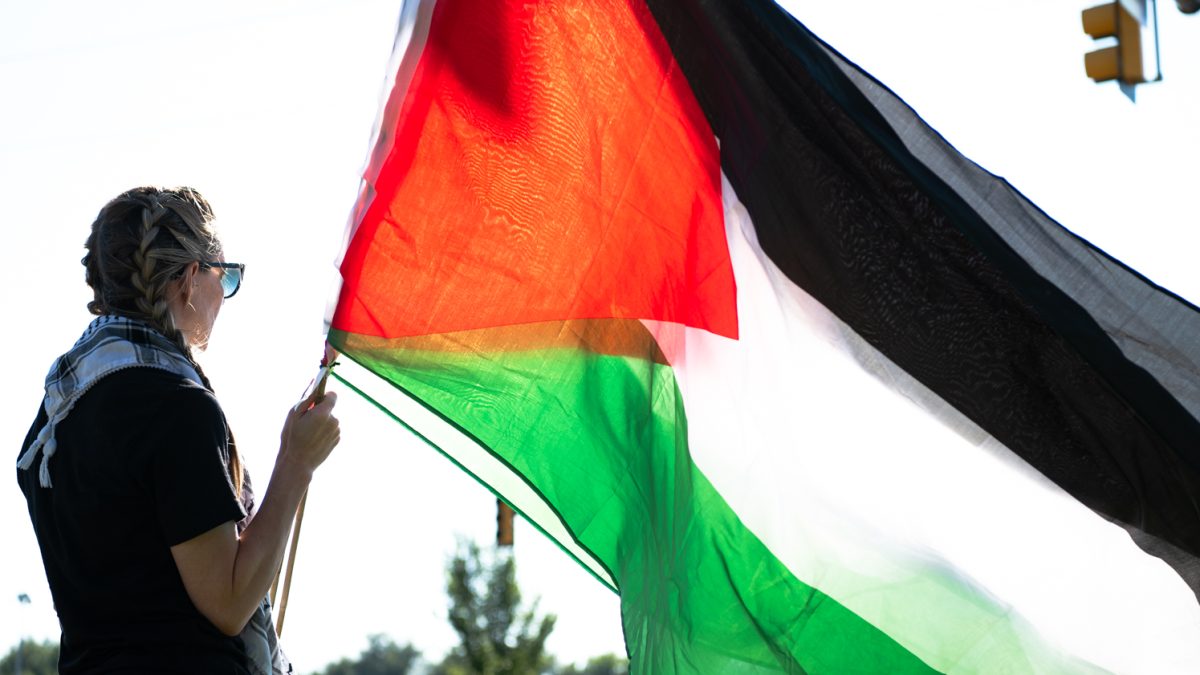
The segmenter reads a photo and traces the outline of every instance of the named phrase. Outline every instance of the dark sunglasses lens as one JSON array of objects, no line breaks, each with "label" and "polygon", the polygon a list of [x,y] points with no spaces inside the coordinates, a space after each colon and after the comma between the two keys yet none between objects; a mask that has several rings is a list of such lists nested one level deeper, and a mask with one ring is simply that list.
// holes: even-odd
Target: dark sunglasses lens
[{"label": "dark sunglasses lens", "polygon": [[224,268],[221,282],[225,298],[230,298],[236,293],[240,286],[241,280],[241,269],[237,268]]}]

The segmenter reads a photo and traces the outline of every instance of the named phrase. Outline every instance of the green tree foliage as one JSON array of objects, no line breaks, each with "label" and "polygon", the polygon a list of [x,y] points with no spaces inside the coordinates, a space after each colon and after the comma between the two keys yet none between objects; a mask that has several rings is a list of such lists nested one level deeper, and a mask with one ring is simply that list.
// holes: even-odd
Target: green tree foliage
[{"label": "green tree foliage", "polygon": [[31,640],[24,640],[12,648],[0,661],[0,674],[6,675],[18,672],[18,659],[20,662],[20,672],[24,675],[57,675],[58,668],[59,645],[55,642],[35,642]]},{"label": "green tree foliage", "polygon": [[368,647],[355,659],[343,659],[327,666],[319,675],[407,675],[420,660],[420,652],[411,645],[398,646],[393,640],[382,635],[373,635],[368,638]]},{"label": "green tree foliage", "polygon": [[526,609],[521,608],[521,595],[515,580],[515,564],[508,551],[498,551],[486,557],[474,543],[463,545],[450,563],[448,572],[449,622],[460,638],[460,642],[433,671],[438,675],[535,675],[552,672],[553,661],[545,650],[545,642],[554,628],[555,620],[553,614],[537,619],[536,606]]},{"label": "green tree foliage", "polygon": [[583,668],[570,664],[561,667],[545,649],[545,643],[555,625],[555,616],[538,617],[536,605],[522,609],[520,592],[515,579],[515,562],[508,551],[484,553],[476,544],[463,543],[447,567],[448,620],[461,642],[446,655],[442,663],[427,667],[418,650],[410,645],[400,646],[384,635],[370,636],[368,648],[355,659],[346,659],[333,663],[314,675],[406,675],[411,672],[428,672],[434,675],[629,675],[629,666],[625,659],[612,654],[591,658]]}]

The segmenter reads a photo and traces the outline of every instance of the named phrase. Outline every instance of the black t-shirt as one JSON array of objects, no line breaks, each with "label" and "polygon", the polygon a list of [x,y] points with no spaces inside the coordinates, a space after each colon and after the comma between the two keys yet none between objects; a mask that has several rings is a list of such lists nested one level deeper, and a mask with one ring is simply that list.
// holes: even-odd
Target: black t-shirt
[{"label": "black t-shirt", "polygon": [[[210,392],[173,373],[139,366],[106,376],[81,397],[67,418],[56,427],[57,450],[50,461],[51,488],[39,487],[37,466],[16,472],[26,498],[62,629],[60,673],[248,673],[241,639],[224,636],[197,610],[188,597],[169,549],[226,522],[242,520],[246,514],[234,490],[228,469],[228,432],[222,411]],[[48,418],[42,409],[27,436],[21,452],[30,445]]]}]

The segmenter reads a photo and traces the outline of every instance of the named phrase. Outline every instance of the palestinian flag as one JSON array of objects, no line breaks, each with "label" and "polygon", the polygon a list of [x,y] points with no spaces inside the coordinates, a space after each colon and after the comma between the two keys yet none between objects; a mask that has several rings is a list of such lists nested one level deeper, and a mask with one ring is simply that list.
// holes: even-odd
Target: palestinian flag
[{"label": "palestinian flag", "polygon": [[897,97],[768,0],[440,0],[404,4],[391,89],[341,261],[343,283],[328,340],[361,369],[342,372],[347,381],[483,482],[621,596],[623,629],[635,673],[1200,673],[1200,311],[1066,231],[1006,183],[961,156]]}]

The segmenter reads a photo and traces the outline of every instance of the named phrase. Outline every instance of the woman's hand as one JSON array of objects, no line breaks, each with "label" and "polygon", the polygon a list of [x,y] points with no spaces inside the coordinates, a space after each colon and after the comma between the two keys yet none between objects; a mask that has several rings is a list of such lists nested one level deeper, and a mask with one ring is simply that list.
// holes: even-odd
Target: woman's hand
[{"label": "woman's hand", "polygon": [[318,400],[313,395],[303,401],[288,413],[281,435],[281,445],[277,463],[283,463],[305,472],[310,476],[325,460],[340,440],[340,429],[338,420],[332,414],[337,398],[336,392],[327,392]]}]

